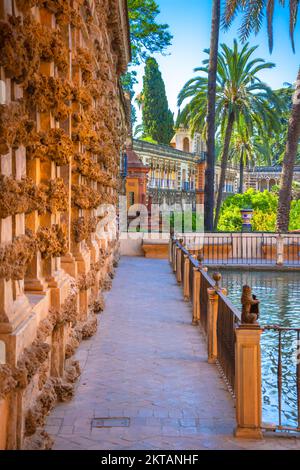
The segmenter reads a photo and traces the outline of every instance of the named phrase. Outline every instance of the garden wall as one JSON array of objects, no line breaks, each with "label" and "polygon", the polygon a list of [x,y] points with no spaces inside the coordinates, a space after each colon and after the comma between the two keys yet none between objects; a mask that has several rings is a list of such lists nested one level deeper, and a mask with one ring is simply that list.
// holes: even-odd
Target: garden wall
[{"label": "garden wall", "polygon": [[90,337],[98,327],[96,315],[103,307],[102,291],[110,288],[118,256],[117,232],[113,212],[118,200],[120,152],[126,140],[128,121],[127,105],[121,90],[119,78],[125,70],[130,57],[127,9],[125,0],[1,0],[0,5],[0,101],[0,156],[1,160],[0,195],[0,449],[50,448],[52,443],[43,429],[46,416],[58,401],[64,401],[72,397],[74,384],[80,372],[78,364],[72,357],[81,340]]}]

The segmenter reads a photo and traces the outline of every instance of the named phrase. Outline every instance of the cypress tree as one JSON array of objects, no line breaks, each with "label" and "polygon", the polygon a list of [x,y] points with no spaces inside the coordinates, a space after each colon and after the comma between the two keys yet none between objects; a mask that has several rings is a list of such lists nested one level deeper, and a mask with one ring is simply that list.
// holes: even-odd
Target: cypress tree
[{"label": "cypress tree", "polygon": [[169,110],[165,87],[157,62],[154,58],[149,58],[146,60],[145,73],[143,83],[143,100],[142,109],[144,134],[159,143],[170,145],[169,144],[174,134],[174,122],[172,112]]}]

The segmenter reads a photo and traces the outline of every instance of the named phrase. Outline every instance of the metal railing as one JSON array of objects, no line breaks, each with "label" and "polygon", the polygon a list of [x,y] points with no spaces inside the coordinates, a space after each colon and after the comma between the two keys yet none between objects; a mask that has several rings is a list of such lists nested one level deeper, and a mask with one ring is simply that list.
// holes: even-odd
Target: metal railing
[{"label": "metal railing", "polygon": [[[268,326],[261,328],[258,323],[253,327],[242,322],[242,314],[233,304],[227,296],[226,290],[219,287],[219,274],[211,278],[202,264],[203,258],[199,257],[200,263],[195,257],[196,250],[190,252],[188,247],[173,239],[172,244],[177,247],[177,256],[182,256],[181,270],[181,277],[184,293],[188,292],[188,296],[193,306],[193,324],[200,324],[207,340],[209,362],[216,362],[232,394],[236,397],[237,409],[251,407],[252,405],[247,405],[248,389],[249,380],[261,384],[261,372],[263,385],[271,396],[273,411],[276,410],[277,416],[269,421],[275,424],[259,424],[257,429],[300,432],[300,328],[289,328],[277,326]],[[242,352],[237,356],[237,350],[241,351],[237,338],[241,338],[241,331],[251,335],[255,331],[263,331],[262,344],[258,339],[257,350],[253,349],[252,365]],[[272,341],[263,351],[263,356],[267,362],[267,367],[261,365],[260,352],[268,331],[269,333],[277,336],[277,350]],[[257,416],[262,416],[261,406],[262,390],[258,387],[251,387],[251,394],[256,393],[255,402],[257,409]],[[274,387],[277,388],[277,398],[274,403]],[[188,256],[189,263],[184,263],[184,255]],[[239,419],[244,419],[245,414],[239,413]],[[295,243],[293,237],[289,237],[291,245]],[[270,370],[270,376],[266,377],[266,370]],[[250,376],[247,371],[250,366],[251,371]],[[296,349],[291,347],[296,342]],[[271,398],[264,394],[265,399]],[[271,242],[265,246],[272,246]],[[242,368],[240,362],[244,360]],[[296,357],[293,361],[293,353]],[[170,251],[174,254],[174,249]]]},{"label": "metal railing", "polygon": [[[276,364],[276,373],[277,402],[278,420],[277,424],[265,425],[266,428],[275,430],[300,432],[300,328],[294,328],[282,327],[274,325],[264,327],[264,332],[268,331],[277,334],[277,349],[272,351],[277,357],[272,356],[272,362]],[[286,425],[284,422],[285,419],[296,424],[294,425]],[[284,406],[288,404],[288,409]],[[293,351],[293,344],[295,347]]]},{"label": "metal railing", "polygon": [[254,233],[250,234],[240,233],[225,233],[217,234],[205,234],[194,236],[185,236],[184,241],[185,245],[192,254],[201,254],[206,265],[215,265],[219,266],[223,265],[242,266],[247,265],[270,266],[281,265],[295,267],[300,266],[300,234],[287,234],[283,235],[264,233]]},{"label": "metal railing", "polygon": [[[240,319],[241,315],[231,302],[222,292],[217,290],[216,292],[219,298],[218,305],[217,335],[218,353],[217,360],[228,385],[234,391],[234,379],[235,361],[234,348],[235,328],[237,323]],[[209,302],[208,289],[215,288],[216,283],[200,265],[198,261],[178,240],[174,242],[179,249],[177,256],[181,256],[181,280],[183,286],[185,277],[185,271],[184,255],[187,255],[189,260],[188,274],[189,290],[189,297],[192,304],[194,304],[194,271],[196,267],[200,274],[200,286],[198,294],[199,298],[197,299],[201,311],[200,318],[200,323],[202,328],[206,335],[208,334],[208,318]]]},{"label": "metal railing", "polygon": [[234,392],[235,388],[235,329],[241,319],[240,313],[226,296],[221,292],[219,292],[217,327],[218,362],[222,370],[230,389]]},{"label": "metal railing", "polygon": [[295,266],[300,265],[300,234],[298,235],[291,235],[284,237],[283,244],[283,263],[286,265],[292,265],[290,266],[297,265]]},{"label": "metal railing", "polygon": [[199,298],[201,314],[200,317],[200,323],[202,327],[206,334],[207,334],[208,312],[208,289],[215,286],[215,283],[211,277],[202,269],[200,271],[200,285]]}]

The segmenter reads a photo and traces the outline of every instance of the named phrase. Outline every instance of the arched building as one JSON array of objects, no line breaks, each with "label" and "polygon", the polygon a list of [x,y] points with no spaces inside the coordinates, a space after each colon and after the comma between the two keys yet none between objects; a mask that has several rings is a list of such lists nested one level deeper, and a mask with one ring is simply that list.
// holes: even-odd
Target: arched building
[{"label": "arched building", "polygon": [[191,142],[186,135],[181,141],[182,149],[173,148],[165,145],[158,145],[139,140],[133,140],[133,149],[140,159],[143,164],[149,168],[147,191],[147,202],[157,204],[192,204],[194,208],[196,203],[203,203],[204,176],[205,170],[205,152],[195,153],[184,151],[183,148],[190,148]]},{"label": "arched building", "polygon": [[206,152],[206,144],[202,139],[199,133],[195,133],[193,137],[191,132],[187,129],[182,126],[180,126],[176,132],[176,133],[171,141],[170,145],[175,149],[180,150],[184,152],[189,153],[200,155],[204,152]]},{"label": "arched building", "polygon": [[[148,167],[147,193],[143,200],[154,203],[180,204],[189,203],[193,205],[204,203],[204,198],[206,155],[206,145],[199,133],[192,136],[189,130],[181,126],[174,136],[169,146],[152,144],[141,140],[133,140],[133,149],[142,163]],[[271,190],[274,185],[280,185],[282,167],[276,166],[247,168],[244,171],[244,190],[251,188],[261,191]],[[240,184],[240,167],[229,165],[226,173],[224,193],[225,198],[238,192]],[[220,164],[216,164],[215,195],[217,195],[221,172]],[[300,182],[300,166],[295,166],[294,180]]]}]

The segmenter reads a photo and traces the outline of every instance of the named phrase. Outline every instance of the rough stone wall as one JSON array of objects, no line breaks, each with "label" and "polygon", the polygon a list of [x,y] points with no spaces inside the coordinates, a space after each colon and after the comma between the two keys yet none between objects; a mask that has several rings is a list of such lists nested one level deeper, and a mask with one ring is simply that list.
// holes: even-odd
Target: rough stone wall
[{"label": "rough stone wall", "polygon": [[127,116],[119,81],[120,74],[124,72],[130,55],[126,3],[122,0],[0,0],[0,157],[1,161],[0,188],[0,449],[50,448],[51,443],[43,428],[46,416],[58,401],[64,401],[72,397],[74,383],[80,372],[78,364],[72,357],[81,340],[91,337],[97,326],[97,313],[103,309],[103,291],[110,288],[118,256],[117,231],[112,209],[116,207],[119,184],[119,155],[126,138]]}]

